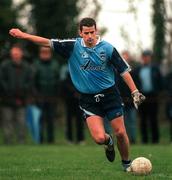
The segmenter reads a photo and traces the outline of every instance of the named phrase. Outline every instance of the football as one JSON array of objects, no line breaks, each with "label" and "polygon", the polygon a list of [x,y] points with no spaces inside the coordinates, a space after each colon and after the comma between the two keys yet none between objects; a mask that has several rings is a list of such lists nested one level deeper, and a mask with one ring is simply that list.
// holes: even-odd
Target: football
[{"label": "football", "polygon": [[152,168],[152,165],[150,160],[144,157],[139,157],[135,159],[134,159],[131,164],[130,169],[131,172],[136,175],[147,175],[151,172]]}]

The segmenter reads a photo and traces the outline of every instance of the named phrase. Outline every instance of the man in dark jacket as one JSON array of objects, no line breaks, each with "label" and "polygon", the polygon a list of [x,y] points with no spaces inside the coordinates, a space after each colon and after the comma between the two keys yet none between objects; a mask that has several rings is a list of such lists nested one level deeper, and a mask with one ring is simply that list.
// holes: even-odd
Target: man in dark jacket
[{"label": "man in dark jacket", "polygon": [[50,49],[45,47],[40,47],[39,52],[39,58],[34,64],[34,86],[37,104],[41,110],[42,113],[40,121],[40,140],[42,144],[45,141],[44,132],[46,128],[47,138],[47,142],[49,143],[53,143],[54,141],[54,127],[55,111],[57,107],[56,104],[57,104],[58,86],[59,75],[58,68],[59,70],[58,64],[56,60],[52,58],[52,54]]},{"label": "man in dark jacket", "polygon": [[143,94],[145,94],[146,98],[146,99],[143,103],[139,108],[139,112],[141,123],[140,122],[141,133],[141,137],[142,143],[148,143],[148,127],[150,126],[151,135],[151,139],[152,143],[158,143],[159,141],[159,135],[158,114],[158,97],[159,93],[162,89],[162,76],[158,66],[152,64],[152,52],[149,50],[144,50],[142,54],[142,65],[136,69],[135,73],[136,73],[134,78],[137,85]]},{"label": "man in dark jacket", "polygon": [[171,84],[172,80],[172,71],[171,71],[166,75],[165,80],[165,87],[167,94],[166,110],[166,114],[168,119],[169,119],[170,131],[170,141],[172,144],[172,82]]},{"label": "man in dark jacket", "polygon": [[[124,121],[127,132],[130,142],[131,143],[133,144],[136,143],[137,135],[137,115],[136,110],[133,103],[132,98],[130,94],[130,91],[128,87],[122,79],[121,76],[117,75],[116,81],[121,95],[123,99],[124,105]],[[138,64],[132,57],[129,51],[125,50],[122,52],[122,56],[127,63],[131,66],[131,71],[130,73],[133,79],[134,79],[134,73],[135,69],[138,65]]]},{"label": "man in dark jacket", "polygon": [[[66,138],[69,143],[75,143],[76,140],[76,143],[81,145],[85,143],[84,140],[85,140],[84,131],[84,123],[81,110],[79,107],[79,94],[77,90],[74,87],[71,80],[68,70],[67,64],[65,64],[62,68],[61,77],[61,86],[62,90],[61,94],[62,94],[65,104],[65,111],[66,129]],[[62,77],[63,74],[64,77]],[[75,137],[76,135],[76,139]]]},{"label": "man in dark jacket", "polygon": [[23,52],[22,47],[16,44],[11,48],[10,53],[10,59],[4,61],[1,65],[1,70],[0,81],[2,89],[2,95],[3,93],[2,100],[2,123],[4,139],[4,143],[9,144],[13,143],[15,135],[17,135],[17,139],[19,143],[24,143],[25,141],[26,134],[25,119],[25,110],[26,100],[28,95],[30,91],[32,81],[32,74],[30,66],[24,61],[23,56]]}]

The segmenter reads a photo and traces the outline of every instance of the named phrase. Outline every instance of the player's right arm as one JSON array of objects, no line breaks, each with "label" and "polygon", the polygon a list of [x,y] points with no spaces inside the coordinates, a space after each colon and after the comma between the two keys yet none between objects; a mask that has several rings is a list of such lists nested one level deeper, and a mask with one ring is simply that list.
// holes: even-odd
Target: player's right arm
[{"label": "player's right arm", "polygon": [[23,39],[27,40],[42,46],[50,47],[50,40],[46,38],[34,35],[29,34],[24,32],[19,29],[15,28],[14,28],[10,30],[9,33],[10,35],[16,38]]},{"label": "player's right arm", "polygon": [[141,93],[138,90],[129,72],[131,70],[130,67],[126,61],[122,58],[121,57],[116,49],[114,47],[112,55],[112,60],[111,58],[112,63],[116,69],[117,71],[122,77],[125,82],[129,88],[130,89],[133,100],[134,106],[135,106],[137,110],[138,108],[138,106],[145,100],[145,96]]}]

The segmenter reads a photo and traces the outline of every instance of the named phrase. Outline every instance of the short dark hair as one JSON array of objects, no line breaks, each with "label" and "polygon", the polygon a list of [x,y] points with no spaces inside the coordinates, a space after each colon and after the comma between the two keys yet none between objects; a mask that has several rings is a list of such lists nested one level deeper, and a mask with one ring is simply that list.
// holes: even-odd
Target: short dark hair
[{"label": "short dark hair", "polygon": [[144,50],[142,53],[142,56],[152,56],[152,54],[153,54],[151,50],[147,49],[148,50]]},{"label": "short dark hair", "polygon": [[11,48],[11,49],[14,48],[18,48],[22,50],[23,52],[23,48],[21,44],[20,43],[16,43],[12,45]]},{"label": "short dark hair", "polygon": [[95,30],[96,28],[96,21],[92,18],[87,17],[85,18],[84,18],[80,21],[79,26],[80,31],[82,31],[84,25],[85,26],[90,27],[95,26]]}]

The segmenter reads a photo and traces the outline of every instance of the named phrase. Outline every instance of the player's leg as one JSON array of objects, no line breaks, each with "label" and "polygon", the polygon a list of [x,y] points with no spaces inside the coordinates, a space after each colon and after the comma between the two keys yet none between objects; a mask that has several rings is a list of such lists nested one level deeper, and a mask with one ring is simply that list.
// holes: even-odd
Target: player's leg
[{"label": "player's leg", "polygon": [[121,116],[116,118],[111,121],[111,125],[114,131],[115,135],[117,139],[117,143],[118,149],[120,153],[121,158],[124,169],[125,170],[130,166],[131,162],[131,160],[129,158],[129,141],[126,131],[125,127],[124,122],[123,116]]},{"label": "player's leg", "polygon": [[105,115],[104,111],[102,108],[101,98],[100,97],[99,102],[97,102],[95,94],[91,95],[85,94],[81,94],[80,103],[80,107],[83,112],[83,115],[86,120],[87,125],[89,129],[90,133],[92,137],[96,143],[101,145],[101,144],[105,145],[106,149],[106,155],[108,159],[110,162],[114,161],[115,157],[115,153],[114,150],[112,137],[106,133],[105,132],[103,118]]},{"label": "player's leg", "polygon": [[112,137],[109,134],[105,133],[104,125],[103,120],[103,118],[101,117],[96,115],[92,115],[92,116],[87,117],[86,122],[89,130],[92,137],[96,143],[101,145],[104,144],[105,146],[106,155],[109,161],[112,162],[113,162],[115,158],[115,154],[114,150]]},{"label": "player's leg", "polygon": [[103,120],[100,116],[92,115],[94,116],[89,116],[86,120],[87,125],[91,135],[94,141],[98,144],[106,144],[104,143],[108,140],[109,136],[106,134],[105,133],[103,122]]}]

